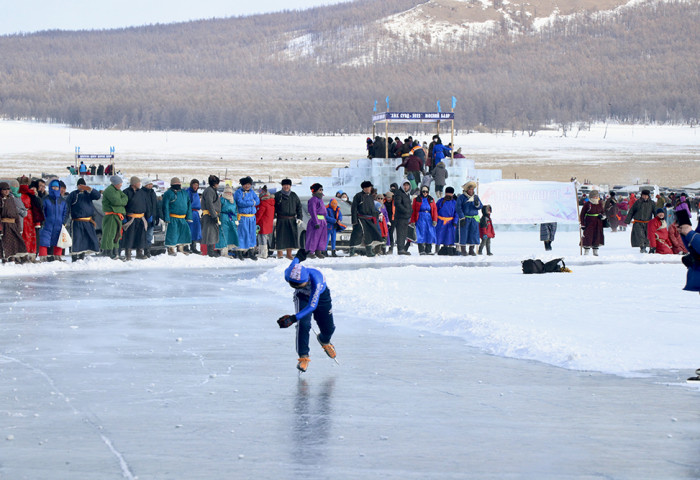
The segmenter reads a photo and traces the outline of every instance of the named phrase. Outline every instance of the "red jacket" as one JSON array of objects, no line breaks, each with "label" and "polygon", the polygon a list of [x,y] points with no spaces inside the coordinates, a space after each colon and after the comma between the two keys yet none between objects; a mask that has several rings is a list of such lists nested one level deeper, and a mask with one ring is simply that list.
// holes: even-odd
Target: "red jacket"
[{"label": "red jacket", "polygon": [[[495,232],[490,216],[483,216],[480,221],[480,225],[479,232],[480,238],[486,236],[489,238],[495,238]],[[486,227],[480,226],[485,223]]]},{"label": "red jacket", "polygon": [[650,243],[650,247],[656,249],[656,253],[661,254],[672,254],[671,243],[669,240],[668,229],[664,226],[662,227],[663,223],[659,218],[655,217],[647,224],[647,235]]},{"label": "red jacket", "polygon": [[[418,219],[422,202],[422,196],[419,196],[414,199],[413,204],[413,211],[411,216],[410,223],[415,223]],[[428,195],[429,202],[431,207],[431,211],[432,221],[435,222],[438,220],[438,213],[436,204],[432,197]]]},{"label": "red jacket", "polygon": [[675,223],[668,227],[668,234],[673,254],[678,254],[682,252],[684,253],[688,253],[688,251],[683,243],[676,223]]},{"label": "red jacket", "polygon": [[275,197],[267,194],[260,197],[260,202],[256,212],[256,225],[260,226],[259,234],[264,235],[273,233],[273,226],[275,211]]}]

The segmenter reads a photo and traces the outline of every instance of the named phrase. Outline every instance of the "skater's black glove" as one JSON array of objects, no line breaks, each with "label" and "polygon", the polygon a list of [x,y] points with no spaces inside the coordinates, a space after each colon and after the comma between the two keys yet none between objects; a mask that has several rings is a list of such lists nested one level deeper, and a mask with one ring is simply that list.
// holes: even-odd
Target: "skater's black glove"
[{"label": "skater's black glove", "polygon": [[305,249],[301,248],[299,248],[295,256],[295,258],[299,259],[299,262],[303,262],[307,257]]},{"label": "skater's black glove", "polygon": [[649,249],[649,253],[652,254],[656,253],[656,248],[653,247]]},{"label": "skater's black glove", "polygon": [[287,328],[294,324],[297,320],[296,316],[294,315],[284,315],[277,320],[278,325],[279,324],[280,328]]}]

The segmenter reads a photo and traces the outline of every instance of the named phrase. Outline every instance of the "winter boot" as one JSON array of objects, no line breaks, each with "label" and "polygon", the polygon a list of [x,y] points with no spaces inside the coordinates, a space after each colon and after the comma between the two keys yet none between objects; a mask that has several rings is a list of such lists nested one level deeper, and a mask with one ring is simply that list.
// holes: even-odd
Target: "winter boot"
[{"label": "winter boot", "polygon": [[475,256],[477,255],[475,251],[475,247],[474,245],[470,245],[469,248],[469,255],[471,256]]},{"label": "winter boot", "polygon": [[320,259],[322,259],[326,257],[325,252],[324,252],[320,250],[316,250],[315,253],[316,257]]},{"label": "winter boot", "polygon": [[330,358],[334,359],[336,358],[336,354],[334,346],[329,342],[324,344],[320,339],[320,334],[317,334],[317,339],[319,343],[322,347],[325,352]]},{"label": "winter boot", "polygon": [[590,253],[590,247],[584,247],[584,255],[589,255]]},{"label": "winter boot", "polygon": [[[210,257],[214,257],[215,255],[215,250],[214,245],[206,245],[207,256]],[[191,252],[194,245],[194,243],[193,243],[191,248]],[[194,251],[191,253],[199,253]]]},{"label": "winter boot", "polygon": [[465,256],[469,255],[467,253],[466,245],[460,245],[460,256]]},{"label": "winter boot", "polygon": [[246,257],[252,260],[257,261],[258,259],[256,253],[255,255],[255,250],[256,249],[252,248],[248,250],[246,254]]},{"label": "winter boot", "polygon": [[483,255],[484,242],[480,243],[478,250],[478,255]]},{"label": "winter boot", "polygon": [[177,248],[179,252],[185,254],[183,255],[187,255],[191,254],[189,252],[185,251],[185,246],[183,245],[181,245],[177,247]]},{"label": "winter boot", "polygon": [[355,256],[356,254],[356,249],[353,247],[352,246],[349,250],[349,252],[348,256],[351,257]]},{"label": "winter boot", "polygon": [[338,256],[336,252],[336,250],[332,250],[331,256],[333,257],[337,257]]},{"label": "winter boot", "polygon": [[305,356],[301,356],[298,360],[297,369],[302,372],[306,372],[310,361],[308,355],[303,355]]},{"label": "winter boot", "polygon": [[545,250],[547,251],[551,251],[552,250],[551,241],[550,242],[549,240],[544,242],[545,246]]},{"label": "winter boot", "polygon": [[425,244],[421,243],[419,243],[418,246],[419,255],[426,255],[425,248]]},{"label": "winter boot", "polygon": [[598,256],[598,249],[599,248],[595,247],[593,249],[593,254],[594,256]]},{"label": "winter boot", "polygon": [[176,251],[176,247],[167,247],[167,249],[168,255],[172,256],[176,256],[177,255]]},{"label": "winter boot", "polygon": [[150,245],[144,250],[144,254],[146,258],[151,258],[152,255],[151,250],[152,247]]},{"label": "winter boot", "polygon": [[132,259],[132,253],[131,249],[125,249],[125,261],[131,261]]},{"label": "winter boot", "polygon": [[241,250],[237,250],[239,251],[236,251],[236,256],[239,260],[244,261],[245,259],[245,252]]},{"label": "winter boot", "polygon": [[119,248],[115,248],[113,249],[112,250],[112,254],[111,252],[110,258],[114,260],[119,260]]},{"label": "winter boot", "polygon": [[136,258],[140,260],[148,258],[144,254],[144,250],[140,249],[137,249],[136,252]]},{"label": "winter boot", "polygon": [[645,246],[641,246],[640,249],[640,253],[647,253],[647,250]]},{"label": "winter boot", "polygon": [[432,244],[425,244],[425,251],[426,255],[433,255],[432,250]]},{"label": "winter boot", "polygon": [[190,253],[197,254],[201,254],[201,251],[198,250],[196,246],[196,242],[191,242],[189,249]]},{"label": "winter boot", "polygon": [[371,246],[367,246],[366,249],[366,256],[369,257],[374,257],[375,255],[372,250],[373,250]]},{"label": "winter boot", "polygon": [[486,248],[487,252],[488,257],[493,255],[491,251],[490,245],[490,241],[489,241]]}]

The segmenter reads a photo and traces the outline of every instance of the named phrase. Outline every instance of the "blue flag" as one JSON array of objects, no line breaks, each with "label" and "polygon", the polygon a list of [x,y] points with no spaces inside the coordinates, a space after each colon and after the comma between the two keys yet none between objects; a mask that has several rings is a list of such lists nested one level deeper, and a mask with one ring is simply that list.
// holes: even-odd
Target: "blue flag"
[{"label": "blue flag", "polygon": [[377,110],[377,103],[378,103],[376,99],[374,102],[374,106],[373,111],[376,112]]},{"label": "blue flag", "polygon": [[441,112],[441,107],[439,99],[437,102],[437,106],[438,112]]},{"label": "blue flag", "polygon": [[457,101],[456,97],[452,96],[452,109],[454,109],[456,105]]},{"label": "blue flag", "polygon": [[389,105],[389,100],[390,100],[389,96],[386,97],[387,113],[390,110]]}]

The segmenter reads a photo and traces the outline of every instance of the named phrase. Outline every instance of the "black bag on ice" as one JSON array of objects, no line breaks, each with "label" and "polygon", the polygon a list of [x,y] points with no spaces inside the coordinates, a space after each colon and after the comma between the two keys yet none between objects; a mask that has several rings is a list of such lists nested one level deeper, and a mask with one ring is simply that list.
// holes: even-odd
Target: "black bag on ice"
[{"label": "black bag on ice", "polygon": [[522,264],[522,270],[524,274],[537,274],[544,273],[544,264],[541,260],[537,259],[528,259],[521,262]]}]

